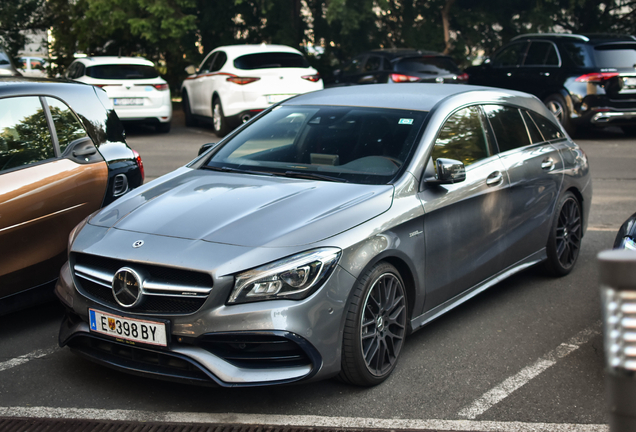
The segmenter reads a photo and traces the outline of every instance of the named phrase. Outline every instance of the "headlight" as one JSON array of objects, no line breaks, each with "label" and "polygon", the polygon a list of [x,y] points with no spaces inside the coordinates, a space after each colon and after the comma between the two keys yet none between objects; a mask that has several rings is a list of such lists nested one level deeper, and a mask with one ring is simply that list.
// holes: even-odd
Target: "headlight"
[{"label": "headlight", "polygon": [[277,299],[302,299],[307,297],[317,290],[327,279],[333,271],[341,254],[341,250],[336,248],[323,248],[301,253],[245,272],[237,275],[234,289],[227,302],[231,304]]},{"label": "headlight", "polygon": [[636,250],[636,243],[632,238],[628,237],[624,237],[620,244],[619,248],[631,250]]}]

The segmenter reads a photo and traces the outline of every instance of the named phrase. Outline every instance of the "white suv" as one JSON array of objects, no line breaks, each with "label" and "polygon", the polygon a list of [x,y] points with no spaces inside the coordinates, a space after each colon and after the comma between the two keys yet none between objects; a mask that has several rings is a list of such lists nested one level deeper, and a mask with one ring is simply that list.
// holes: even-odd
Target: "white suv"
[{"label": "white suv", "polygon": [[169,87],[166,81],[160,77],[152,62],[140,57],[98,57],[88,57],[76,59],[69,67],[65,75],[68,79],[93,85],[103,88],[112,102],[119,119],[125,122],[141,122],[154,124],[157,131],[165,133],[170,131],[170,123],[172,115],[172,106]]},{"label": "white suv", "polygon": [[323,83],[317,71],[309,65],[300,51],[285,45],[261,45],[239,45],[219,47],[208,54],[197,70],[193,65],[185,69],[190,75],[182,84],[182,102],[187,126],[196,125],[198,120],[212,121],[215,133],[219,136],[223,136],[240,123],[248,121],[252,116],[274,104],[298,94],[323,89]]}]

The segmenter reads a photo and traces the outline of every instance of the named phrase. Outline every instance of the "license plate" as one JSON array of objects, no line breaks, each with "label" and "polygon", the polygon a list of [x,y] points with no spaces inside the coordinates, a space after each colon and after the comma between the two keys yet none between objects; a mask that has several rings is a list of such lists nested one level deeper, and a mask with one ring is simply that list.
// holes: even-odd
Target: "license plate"
[{"label": "license plate", "polygon": [[89,309],[89,313],[90,327],[91,331],[103,334],[127,341],[162,346],[167,346],[166,328],[165,323],[136,319],[126,318],[112,314],[108,314],[94,309]]},{"label": "license plate", "polygon": [[139,106],[143,105],[143,98],[115,98],[113,104],[119,106]]},{"label": "license plate", "polygon": [[266,99],[268,103],[272,104],[280,102],[287,99],[294,95],[287,94],[283,94],[281,95],[266,95]]},{"label": "license plate", "polygon": [[625,78],[624,81],[624,85],[630,87],[635,87],[636,85],[636,78]]}]

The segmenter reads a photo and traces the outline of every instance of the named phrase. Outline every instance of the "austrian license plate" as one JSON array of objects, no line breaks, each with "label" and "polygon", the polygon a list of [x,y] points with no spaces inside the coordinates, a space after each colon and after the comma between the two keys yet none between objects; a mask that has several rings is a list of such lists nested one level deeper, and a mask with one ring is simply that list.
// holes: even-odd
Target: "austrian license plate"
[{"label": "austrian license plate", "polygon": [[294,95],[287,94],[283,94],[281,95],[266,95],[266,99],[268,103],[272,104],[280,102],[287,99]]},{"label": "austrian license plate", "polygon": [[116,98],[113,103],[117,106],[142,106],[144,101],[143,98]]},{"label": "austrian license plate", "polygon": [[90,327],[91,331],[103,334],[128,341],[161,346],[167,346],[166,327],[165,323],[137,319],[133,319],[102,312],[94,309],[89,309],[89,313]]}]

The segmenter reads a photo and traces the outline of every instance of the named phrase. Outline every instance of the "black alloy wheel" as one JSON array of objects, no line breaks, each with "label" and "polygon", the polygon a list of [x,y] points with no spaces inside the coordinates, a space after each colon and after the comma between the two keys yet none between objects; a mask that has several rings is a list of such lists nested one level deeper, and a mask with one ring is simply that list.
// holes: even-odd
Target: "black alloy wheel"
[{"label": "black alloy wheel", "polygon": [[577,260],[581,246],[582,236],[582,220],[581,205],[575,196],[570,191],[562,197],[557,208],[558,213],[553,225],[548,242],[547,249],[548,258],[546,265],[549,271],[556,276],[562,276],[571,272]]},{"label": "black alloy wheel", "polygon": [[403,282],[397,270],[390,264],[381,262],[366,272],[357,285],[348,311],[343,338],[343,348],[342,369],[339,378],[348,383],[364,386],[377,385],[385,380],[395,368],[406,336],[407,300]]}]

